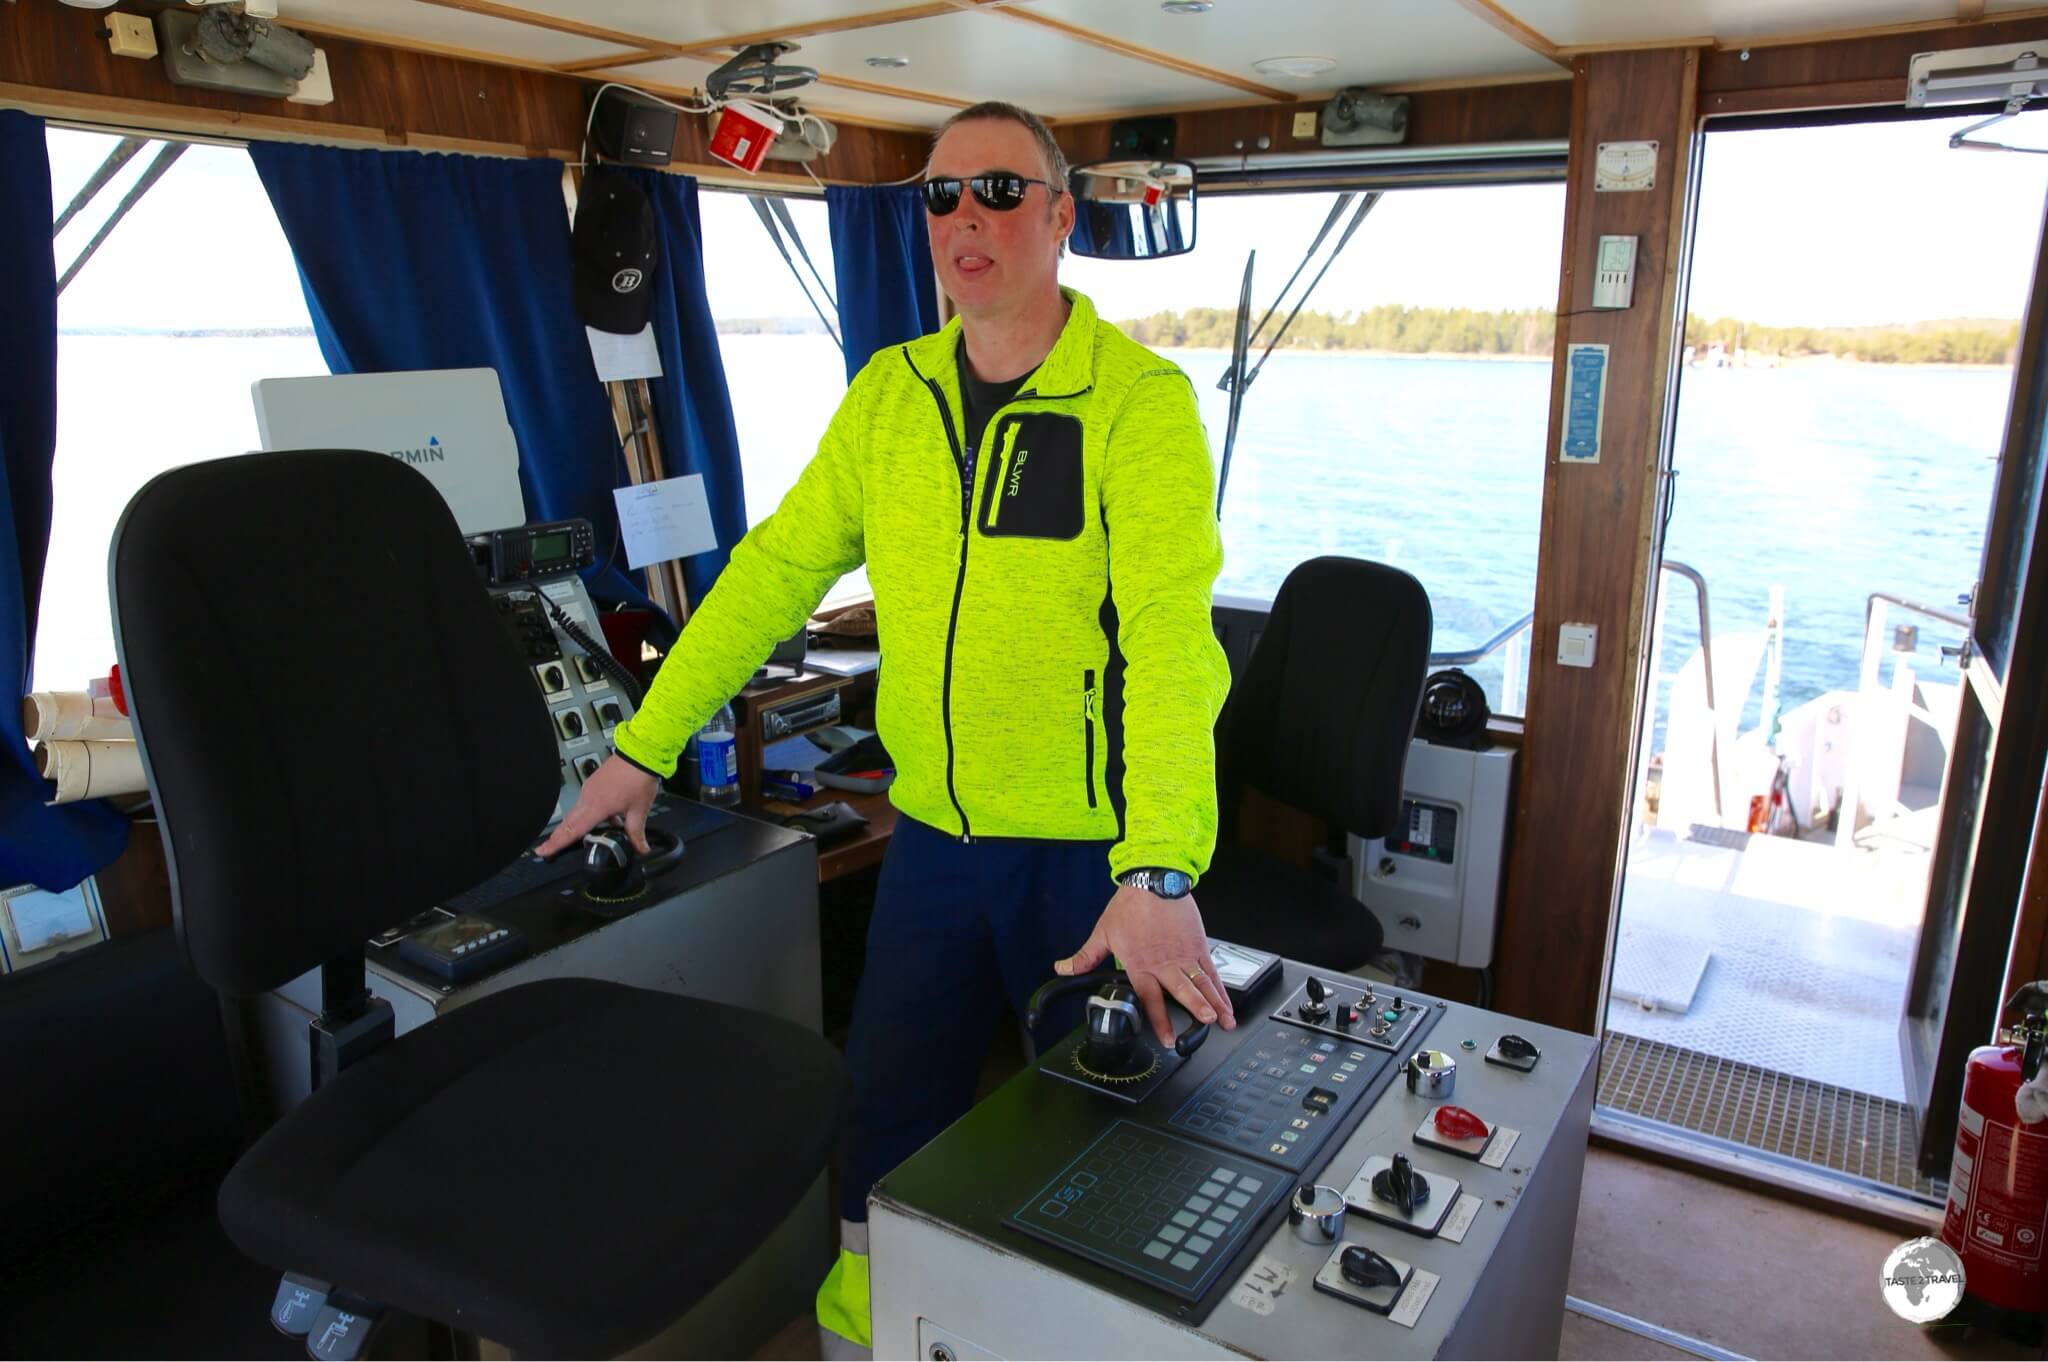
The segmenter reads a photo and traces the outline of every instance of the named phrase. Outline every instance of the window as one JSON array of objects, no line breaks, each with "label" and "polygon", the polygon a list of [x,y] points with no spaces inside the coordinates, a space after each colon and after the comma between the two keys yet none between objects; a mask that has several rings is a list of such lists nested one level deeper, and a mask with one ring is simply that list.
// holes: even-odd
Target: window
[{"label": "window", "polygon": [[[708,297],[716,326],[740,445],[749,527],[758,524],[777,508],[815,452],[847,386],[842,353],[763,227],[747,194],[706,190],[700,196]],[[826,206],[820,199],[783,197],[811,265],[791,249],[791,261],[836,327],[838,321],[826,294],[836,291]],[[869,594],[864,567],[845,576],[826,598],[829,604]]]},{"label": "window", "polygon": [[[58,320],[58,437],[54,468],[54,512],[32,676],[37,688],[76,689],[107,672],[115,657],[105,584],[110,534],[129,499],[149,479],[169,468],[259,448],[250,384],[260,378],[324,373],[293,258],[246,151],[187,143],[159,181],[140,199],[61,293]],[[60,278],[164,149],[179,144],[148,142],[66,227],[53,244]],[[122,140],[114,135],[51,128],[47,134],[55,208],[59,213]]]},{"label": "window", "polygon": [[[1533,609],[1564,192],[1562,185],[1413,190],[1388,193],[1369,214],[1245,395],[1223,508],[1224,563],[1217,594],[1270,600],[1289,570],[1310,557],[1337,553],[1385,562],[1415,574],[1431,595],[1437,655],[1477,650],[1511,635],[1467,670],[1482,683],[1496,712],[1520,713],[1528,643],[1525,619]],[[1115,262],[1068,258],[1061,280],[1092,297],[1101,315],[1179,363],[1194,381],[1214,456],[1221,462],[1229,401],[1220,389],[1247,252],[1255,250],[1254,325],[1328,217],[1336,196],[1319,193],[1206,195],[1199,201],[1196,248],[1185,256],[1157,261]],[[1270,320],[1250,360],[1278,328],[1285,311]]]}]

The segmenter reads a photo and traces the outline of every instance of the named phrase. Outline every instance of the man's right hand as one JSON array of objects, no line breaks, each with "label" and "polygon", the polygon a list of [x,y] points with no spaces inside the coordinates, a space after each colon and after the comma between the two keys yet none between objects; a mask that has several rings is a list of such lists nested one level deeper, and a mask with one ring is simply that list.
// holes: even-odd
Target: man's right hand
[{"label": "man's right hand", "polygon": [[614,754],[583,783],[577,802],[548,838],[535,848],[535,855],[549,857],[580,842],[585,834],[611,818],[622,817],[630,844],[642,855],[650,853],[646,835],[646,821],[659,788],[658,778]]}]

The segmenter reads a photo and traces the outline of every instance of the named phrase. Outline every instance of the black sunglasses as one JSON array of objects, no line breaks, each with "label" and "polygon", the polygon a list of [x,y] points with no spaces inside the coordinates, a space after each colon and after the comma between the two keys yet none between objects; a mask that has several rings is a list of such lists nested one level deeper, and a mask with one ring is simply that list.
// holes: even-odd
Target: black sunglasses
[{"label": "black sunglasses", "polygon": [[1001,171],[993,171],[970,177],[946,177],[927,179],[922,186],[925,205],[932,216],[942,217],[950,214],[960,205],[963,189],[970,189],[978,202],[992,211],[1009,212],[1022,205],[1029,185],[1044,185],[1050,194],[1055,192],[1050,182]]}]

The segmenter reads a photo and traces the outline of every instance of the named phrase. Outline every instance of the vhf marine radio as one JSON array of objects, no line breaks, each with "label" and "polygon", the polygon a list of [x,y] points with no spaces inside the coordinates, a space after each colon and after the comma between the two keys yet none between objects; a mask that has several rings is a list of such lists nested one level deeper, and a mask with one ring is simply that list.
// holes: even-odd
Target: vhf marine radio
[{"label": "vhf marine radio", "polygon": [[469,541],[478,566],[492,587],[526,583],[574,573],[594,563],[594,535],[591,523],[580,518],[557,522],[537,523],[470,536]]},{"label": "vhf marine radio", "polygon": [[595,562],[593,529],[589,521],[580,519],[535,523],[468,536],[473,559],[484,576],[496,610],[515,639],[547,704],[557,746],[562,779],[556,818],[573,806],[582,782],[597,771],[609,754],[611,730],[633,715],[639,696],[638,684],[604,647],[595,609],[578,573]]}]

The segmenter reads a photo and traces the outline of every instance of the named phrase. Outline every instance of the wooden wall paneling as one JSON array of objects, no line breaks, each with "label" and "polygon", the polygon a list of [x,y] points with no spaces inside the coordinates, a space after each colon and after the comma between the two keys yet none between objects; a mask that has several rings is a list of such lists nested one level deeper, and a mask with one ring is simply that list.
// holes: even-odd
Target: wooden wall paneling
[{"label": "wooden wall paneling", "polygon": [[[588,79],[321,34],[319,44],[328,51],[336,95],[332,105],[314,106],[172,85],[159,62],[113,57],[99,34],[103,15],[56,4],[0,4],[0,102],[53,116],[116,123],[158,131],[575,158],[582,137]],[[923,162],[929,140],[919,133],[842,123],[834,152],[811,165],[820,178],[850,183],[886,182],[913,173]],[[675,169],[725,177],[741,174],[710,159],[705,120],[685,114],[679,118]],[[787,173],[758,177],[763,186],[812,185],[800,166],[788,162]]]},{"label": "wooden wall paneling", "polygon": [[[1569,134],[1573,82],[1559,80],[1418,92],[1411,95],[1408,148],[1479,143],[1563,139]],[[1176,155],[1183,157],[1225,156],[1240,152],[1324,152],[1319,139],[1296,139],[1291,132],[1296,112],[1320,112],[1326,100],[1278,105],[1264,104],[1205,109],[1176,114]],[[1112,118],[1056,122],[1051,129],[1071,160],[1076,164],[1107,158]],[[1271,144],[1262,150],[1256,142],[1263,135]]]},{"label": "wooden wall paneling", "polygon": [[2048,979],[2048,785],[2037,798],[2035,821],[2028,864],[2024,877],[2012,949],[1999,1004],[2010,998],[2019,987],[2027,982]]},{"label": "wooden wall paneling", "polygon": [[112,863],[93,876],[110,939],[172,926],[173,914],[167,862],[158,824],[153,817],[131,822],[126,850]]},{"label": "wooden wall paneling", "polygon": [[334,76],[335,102],[314,106],[172,85],[158,61],[114,57],[98,33],[104,16],[57,5],[17,4],[0,6],[0,83],[167,107],[166,113],[192,115],[218,129],[246,121],[253,131],[299,130],[316,137],[325,129],[380,129],[383,140],[403,142],[412,134],[520,149],[574,149],[581,132],[582,111],[575,83],[548,74],[322,36]]},{"label": "wooden wall paneling", "polygon": [[[1596,1024],[1626,843],[1652,572],[1658,549],[1658,511],[1673,319],[1682,282],[1678,270],[1699,58],[1696,50],[1662,50],[1584,56],[1576,60],[1571,156],[1525,740],[1514,800],[1508,878],[1497,961],[1497,1007],[1511,1014],[1590,1033]],[[1599,463],[1560,465],[1567,344],[1585,342],[1611,346]],[[1639,285],[1634,306],[1624,311],[1589,311],[1597,240],[1603,234],[1636,235]],[[1593,150],[1601,141],[1657,141],[1656,187],[1646,192],[1594,193]],[[1566,621],[1599,626],[1594,668],[1558,666],[1551,642]]]},{"label": "wooden wall paneling", "polygon": [[2048,39],[2048,19],[2036,13],[2029,17],[1906,30],[1836,40],[1726,48],[1709,53],[1701,65],[1700,112],[1707,115],[1752,113],[1865,105],[1904,104],[1908,63],[1919,52]]}]

